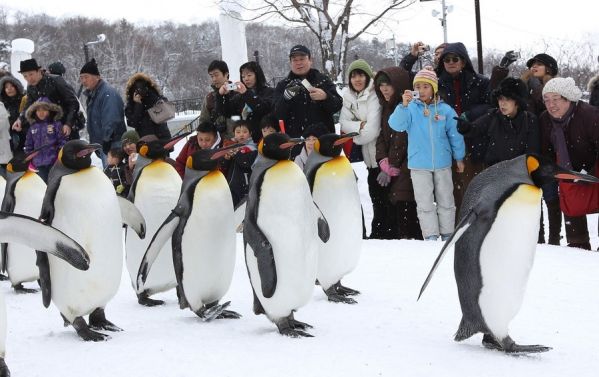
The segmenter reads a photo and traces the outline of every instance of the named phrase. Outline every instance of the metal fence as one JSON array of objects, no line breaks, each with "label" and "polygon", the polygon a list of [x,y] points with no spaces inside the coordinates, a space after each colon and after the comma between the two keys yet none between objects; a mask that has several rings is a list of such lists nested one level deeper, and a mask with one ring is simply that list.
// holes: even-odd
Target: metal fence
[{"label": "metal fence", "polygon": [[200,111],[202,106],[203,100],[204,99],[199,97],[197,98],[192,98],[176,100],[170,101],[175,105],[177,113],[190,110],[195,110]]}]

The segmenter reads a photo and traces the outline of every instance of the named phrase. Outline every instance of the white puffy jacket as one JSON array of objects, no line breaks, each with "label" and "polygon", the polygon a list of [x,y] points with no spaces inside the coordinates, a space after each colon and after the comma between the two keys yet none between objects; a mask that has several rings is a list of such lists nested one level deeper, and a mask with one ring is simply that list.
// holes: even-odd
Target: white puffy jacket
[{"label": "white puffy jacket", "polygon": [[[368,87],[360,93],[356,93],[348,86],[342,91],[343,103],[339,120],[341,132],[345,133],[358,132],[361,134],[353,138],[354,143],[362,146],[362,152],[366,166],[369,168],[377,167],[376,154],[376,141],[380,133],[381,115],[381,107],[373,85],[373,80],[370,80]],[[360,125],[362,121],[366,122],[361,131]]]}]

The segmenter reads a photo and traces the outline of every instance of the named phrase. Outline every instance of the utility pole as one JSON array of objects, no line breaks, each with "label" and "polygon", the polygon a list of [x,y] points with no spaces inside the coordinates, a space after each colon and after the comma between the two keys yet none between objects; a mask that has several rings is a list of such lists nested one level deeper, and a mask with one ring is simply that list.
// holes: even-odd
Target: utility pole
[{"label": "utility pole", "polygon": [[[433,17],[437,17],[438,15],[442,15],[439,19],[443,28],[444,39],[444,43],[447,43],[448,39],[447,34],[447,14],[451,12],[453,10],[453,6],[446,6],[446,4],[445,0],[442,0],[442,8],[441,12],[434,10],[432,11],[432,15]],[[433,0],[420,0],[420,2],[435,1]]]},{"label": "utility pole", "polygon": [[478,70],[479,74],[483,74],[484,69],[483,66],[482,40],[481,22],[480,17],[480,7],[479,0],[474,0],[475,9],[476,25],[477,47],[478,66]]},{"label": "utility pole", "polygon": [[[106,35],[104,34],[99,34],[95,37],[98,38],[94,41],[84,43],[83,47],[85,62],[86,63],[90,60],[89,57],[89,46],[92,45],[102,43],[106,40]],[[83,85],[80,85],[77,95],[78,99],[80,97],[83,89]]]}]

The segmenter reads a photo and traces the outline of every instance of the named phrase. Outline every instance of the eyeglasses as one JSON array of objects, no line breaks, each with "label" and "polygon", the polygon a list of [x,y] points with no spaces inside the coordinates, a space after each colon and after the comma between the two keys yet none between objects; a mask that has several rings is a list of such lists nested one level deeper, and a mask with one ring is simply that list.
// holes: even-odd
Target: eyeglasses
[{"label": "eyeglasses", "polygon": [[543,99],[543,103],[547,106],[550,106],[555,104],[562,103],[568,100],[563,97],[559,96],[561,97],[549,98],[547,98]]},{"label": "eyeglasses", "polygon": [[458,57],[453,57],[447,56],[442,60],[446,63],[456,63],[460,61],[461,59]]}]

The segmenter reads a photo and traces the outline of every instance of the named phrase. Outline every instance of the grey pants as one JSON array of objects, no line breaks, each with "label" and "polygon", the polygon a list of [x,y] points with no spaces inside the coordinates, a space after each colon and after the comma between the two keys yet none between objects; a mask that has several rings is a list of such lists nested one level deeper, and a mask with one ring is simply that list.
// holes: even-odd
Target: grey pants
[{"label": "grey pants", "polygon": [[445,235],[453,233],[455,224],[455,216],[456,208],[454,203],[452,175],[451,168],[447,168],[432,171],[422,170],[411,170],[411,176],[413,184],[418,216],[422,232],[424,238],[437,235]]}]

